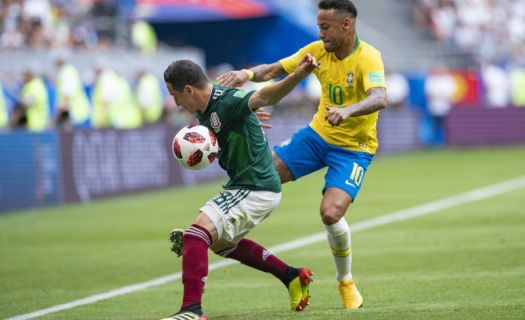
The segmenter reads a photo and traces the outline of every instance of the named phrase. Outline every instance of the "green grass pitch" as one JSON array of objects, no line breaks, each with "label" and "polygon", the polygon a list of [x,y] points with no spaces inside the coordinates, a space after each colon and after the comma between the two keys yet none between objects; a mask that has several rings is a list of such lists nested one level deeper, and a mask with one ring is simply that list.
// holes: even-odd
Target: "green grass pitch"
[{"label": "green grass pitch", "polygon": [[[341,310],[336,286],[334,266],[326,242],[320,242],[278,254],[282,259],[295,266],[308,266],[316,273],[311,288],[311,304],[302,314],[288,311],[287,291],[274,277],[238,265],[230,266],[210,272],[203,301],[204,309],[211,319],[525,319],[525,189],[518,189],[501,195],[461,205],[420,217],[353,233],[353,274],[365,299],[363,308],[352,312]],[[180,259],[169,252],[168,234],[171,227],[184,227],[190,224],[199,206],[220,190],[218,181],[197,187],[134,195],[100,201],[88,205],[76,204],[0,216],[0,318],[9,318],[181,271]],[[348,210],[347,219],[350,224],[525,175],[525,146],[492,149],[424,151],[406,155],[378,157],[370,167],[357,202]],[[251,238],[269,247],[323,231],[318,212],[324,171],[284,186],[282,205],[251,234]],[[159,319],[176,311],[181,300],[181,285],[178,281],[44,316],[39,319],[123,319]],[[222,260],[210,253],[210,262]]]}]

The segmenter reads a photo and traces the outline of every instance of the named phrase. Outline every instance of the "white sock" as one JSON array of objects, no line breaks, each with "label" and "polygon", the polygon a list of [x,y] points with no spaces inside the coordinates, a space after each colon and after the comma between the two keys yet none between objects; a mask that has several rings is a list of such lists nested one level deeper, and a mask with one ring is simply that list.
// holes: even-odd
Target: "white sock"
[{"label": "white sock", "polygon": [[337,281],[352,279],[351,268],[352,257],[351,246],[351,233],[347,222],[343,217],[336,223],[332,225],[325,225],[327,232],[327,236],[329,244],[332,250],[332,253],[336,267],[337,275]]}]

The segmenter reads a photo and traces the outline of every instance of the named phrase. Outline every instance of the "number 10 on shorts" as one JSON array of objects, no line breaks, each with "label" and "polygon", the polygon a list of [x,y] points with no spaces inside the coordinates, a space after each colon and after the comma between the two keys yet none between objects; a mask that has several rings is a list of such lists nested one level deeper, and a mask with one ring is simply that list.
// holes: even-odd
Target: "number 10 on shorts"
[{"label": "number 10 on shorts", "polygon": [[364,168],[357,163],[354,162],[353,165],[352,173],[350,175],[350,180],[353,180],[357,186],[360,186],[361,183],[364,175]]}]

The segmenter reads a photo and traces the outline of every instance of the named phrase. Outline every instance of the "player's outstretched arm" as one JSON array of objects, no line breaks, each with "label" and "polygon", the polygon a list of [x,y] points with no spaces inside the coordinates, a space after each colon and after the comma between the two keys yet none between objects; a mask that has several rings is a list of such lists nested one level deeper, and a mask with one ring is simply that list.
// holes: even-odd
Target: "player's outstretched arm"
[{"label": "player's outstretched arm", "polygon": [[285,70],[279,62],[276,62],[272,64],[264,64],[256,66],[250,69],[236,70],[230,71],[218,77],[217,79],[220,85],[234,87],[238,87],[244,85],[247,81],[262,82],[266,81],[282,76],[286,74]]},{"label": "player's outstretched arm", "polygon": [[251,109],[257,109],[264,106],[273,105],[277,103],[289,93],[299,82],[312,73],[314,69],[318,66],[316,59],[311,55],[307,53],[299,62],[295,71],[282,80],[278,82],[269,85],[255,92],[250,98],[249,105]]},{"label": "player's outstretched arm", "polygon": [[338,125],[342,122],[350,117],[355,117],[369,114],[378,111],[387,107],[387,97],[386,88],[382,87],[376,87],[368,90],[366,98],[355,104],[343,108],[326,106],[327,113],[325,119],[332,125]]}]

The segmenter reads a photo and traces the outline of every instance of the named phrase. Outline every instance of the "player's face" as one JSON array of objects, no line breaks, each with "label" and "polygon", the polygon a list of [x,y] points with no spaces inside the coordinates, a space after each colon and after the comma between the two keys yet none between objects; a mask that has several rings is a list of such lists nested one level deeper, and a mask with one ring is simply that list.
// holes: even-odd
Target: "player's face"
[{"label": "player's face", "polygon": [[323,41],[324,47],[327,52],[333,52],[339,49],[343,44],[351,31],[351,22],[349,18],[342,15],[332,8],[328,10],[319,10],[317,17],[317,22],[319,29],[319,38]]},{"label": "player's face", "polygon": [[180,91],[176,90],[170,83],[166,83],[168,90],[173,97],[177,106],[181,107],[187,111],[192,114],[196,113],[198,110],[195,102],[193,98],[193,93],[187,86]]}]

